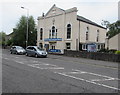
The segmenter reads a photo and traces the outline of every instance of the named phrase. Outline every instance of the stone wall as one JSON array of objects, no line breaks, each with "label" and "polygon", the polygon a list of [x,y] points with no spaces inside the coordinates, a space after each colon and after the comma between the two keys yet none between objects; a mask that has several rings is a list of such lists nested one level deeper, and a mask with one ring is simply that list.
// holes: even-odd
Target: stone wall
[{"label": "stone wall", "polygon": [[78,51],[64,50],[64,55],[74,57],[78,57],[91,59],[98,60],[109,61],[116,62],[120,62],[120,54],[114,54],[104,53],[96,52],[92,52]]}]

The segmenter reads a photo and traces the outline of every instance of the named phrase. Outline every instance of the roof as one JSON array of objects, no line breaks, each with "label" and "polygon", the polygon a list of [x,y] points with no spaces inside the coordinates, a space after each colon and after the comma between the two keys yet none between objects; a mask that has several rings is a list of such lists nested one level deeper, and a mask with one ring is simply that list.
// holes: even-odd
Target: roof
[{"label": "roof", "polygon": [[89,24],[97,26],[101,28],[106,29],[106,28],[101,26],[96,23],[92,22],[92,21],[81,16],[78,16],[77,14],[77,20],[87,23],[89,23]]}]

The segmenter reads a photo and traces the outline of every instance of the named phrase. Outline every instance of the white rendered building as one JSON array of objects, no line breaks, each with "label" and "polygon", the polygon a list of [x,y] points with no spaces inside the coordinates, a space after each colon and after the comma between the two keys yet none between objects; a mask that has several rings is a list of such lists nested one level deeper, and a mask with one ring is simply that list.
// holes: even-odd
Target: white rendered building
[{"label": "white rendered building", "polygon": [[38,17],[37,37],[37,46],[42,47],[40,48],[45,48],[51,52],[59,52],[63,53],[64,49],[71,50],[78,50],[76,51],[83,50],[87,50],[88,48],[87,46],[90,44],[94,44],[97,46],[97,50],[104,48],[105,41],[107,29],[103,27],[81,16],[79,16],[77,15],[77,11],[78,11],[76,7],[66,10],[64,10],[60,8],[56,7],[56,5],[53,5],[49,11],[44,15],[44,14],[40,17]]}]

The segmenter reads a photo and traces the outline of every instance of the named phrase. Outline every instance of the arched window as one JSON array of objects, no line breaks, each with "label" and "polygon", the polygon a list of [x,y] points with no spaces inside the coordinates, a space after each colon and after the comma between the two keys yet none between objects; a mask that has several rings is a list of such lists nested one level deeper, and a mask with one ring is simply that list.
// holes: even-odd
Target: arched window
[{"label": "arched window", "polygon": [[52,38],[55,38],[56,34],[55,36],[55,27],[53,25],[52,30]]},{"label": "arched window", "polygon": [[49,30],[49,38],[51,38],[51,30]]},{"label": "arched window", "polygon": [[70,39],[71,37],[71,25],[69,23],[67,26],[67,39]]},{"label": "arched window", "polygon": [[40,40],[44,39],[43,38],[43,28],[41,28],[40,31]]}]

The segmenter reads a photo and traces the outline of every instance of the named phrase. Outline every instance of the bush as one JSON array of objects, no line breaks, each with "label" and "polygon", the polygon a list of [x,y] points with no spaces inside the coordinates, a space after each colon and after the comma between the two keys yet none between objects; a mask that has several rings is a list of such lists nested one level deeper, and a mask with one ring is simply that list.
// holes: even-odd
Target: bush
[{"label": "bush", "polygon": [[102,49],[99,51],[97,52],[101,52],[108,53],[110,51],[107,49]]},{"label": "bush", "polygon": [[116,51],[115,54],[120,54],[120,51]]},{"label": "bush", "polygon": [[118,50],[112,49],[108,51],[110,52],[108,53],[113,53],[113,54]]}]

